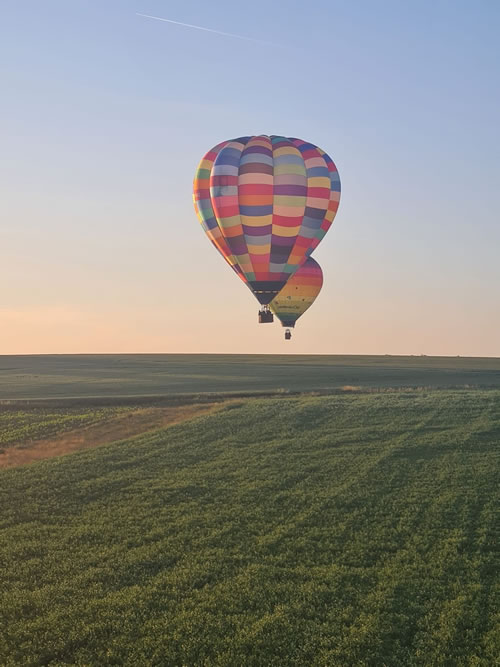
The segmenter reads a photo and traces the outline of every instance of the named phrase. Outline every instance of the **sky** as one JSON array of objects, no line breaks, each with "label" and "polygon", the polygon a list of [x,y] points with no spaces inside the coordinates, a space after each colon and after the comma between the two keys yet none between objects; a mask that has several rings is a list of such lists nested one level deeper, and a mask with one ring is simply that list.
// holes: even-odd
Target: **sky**
[{"label": "sky", "polygon": [[[0,354],[150,352],[401,354],[500,356],[500,41],[500,4],[495,0],[425,0],[413,3],[394,0],[329,0],[241,3],[228,0],[0,0]],[[192,206],[192,178],[203,153],[222,140],[253,134],[296,136],[320,146],[331,155],[341,175],[342,195],[337,218],[314,254],[323,269],[325,284],[315,303],[298,323],[292,341],[285,343],[280,325],[257,325],[258,302],[206,239]],[[207,28],[213,33],[144,17],[140,13]]]}]

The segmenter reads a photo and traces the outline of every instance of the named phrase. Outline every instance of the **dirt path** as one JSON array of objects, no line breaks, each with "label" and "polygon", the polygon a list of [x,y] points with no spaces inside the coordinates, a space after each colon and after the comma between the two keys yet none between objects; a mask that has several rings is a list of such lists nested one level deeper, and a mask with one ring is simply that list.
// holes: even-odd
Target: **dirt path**
[{"label": "dirt path", "polygon": [[8,468],[32,463],[44,459],[62,455],[128,438],[185,421],[196,416],[216,411],[224,406],[224,402],[168,407],[150,407],[140,408],[89,426],[65,432],[60,435],[38,440],[25,447],[10,447],[0,454],[0,468]]}]

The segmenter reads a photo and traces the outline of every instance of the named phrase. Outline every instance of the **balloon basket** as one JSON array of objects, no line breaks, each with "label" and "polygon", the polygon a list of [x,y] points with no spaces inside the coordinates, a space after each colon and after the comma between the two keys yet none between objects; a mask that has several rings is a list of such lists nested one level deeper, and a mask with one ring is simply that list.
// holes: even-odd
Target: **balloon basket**
[{"label": "balloon basket", "polygon": [[259,311],[258,318],[259,323],[272,323],[274,320],[273,314],[267,306],[265,306]]},{"label": "balloon basket", "polygon": [[288,329],[287,329],[284,334],[285,340],[290,340],[292,336],[291,333],[292,332]]}]

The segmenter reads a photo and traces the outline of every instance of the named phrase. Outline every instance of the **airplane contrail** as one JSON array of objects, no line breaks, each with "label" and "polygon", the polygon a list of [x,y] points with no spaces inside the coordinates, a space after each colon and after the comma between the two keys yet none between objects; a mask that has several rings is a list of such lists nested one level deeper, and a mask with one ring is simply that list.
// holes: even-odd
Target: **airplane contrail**
[{"label": "airplane contrail", "polygon": [[185,27],[209,32],[224,36],[241,39],[248,41],[257,42],[263,44],[274,45],[274,44],[257,39],[240,35],[220,31],[213,29],[208,28],[185,23],[172,20],[160,17],[145,14],[136,12],[136,15],[139,16],[168,23]]}]

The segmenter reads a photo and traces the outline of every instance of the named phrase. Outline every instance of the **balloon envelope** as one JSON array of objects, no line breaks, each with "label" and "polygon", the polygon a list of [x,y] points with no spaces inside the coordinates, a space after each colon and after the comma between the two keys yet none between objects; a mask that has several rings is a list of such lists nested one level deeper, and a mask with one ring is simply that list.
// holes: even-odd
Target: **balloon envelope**
[{"label": "balloon envelope", "polygon": [[204,230],[213,244],[253,293],[261,304],[269,304],[319,243],[332,223],[339,205],[340,183],[338,172],[331,158],[321,149],[300,139],[262,135],[239,138],[221,143],[208,152],[201,161],[195,175],[193,196],[196,210]]},{"label": "balloon envelope", "polygon": [[270,303],[270,308],[276,316],[281,322],[284,327],[293,328],[296,322],[306,311],[313,303],[321,290],[323,283],[323,276],[321,268],[315,260],[309,257],[306,261],[288,281],[281,291]]}]

